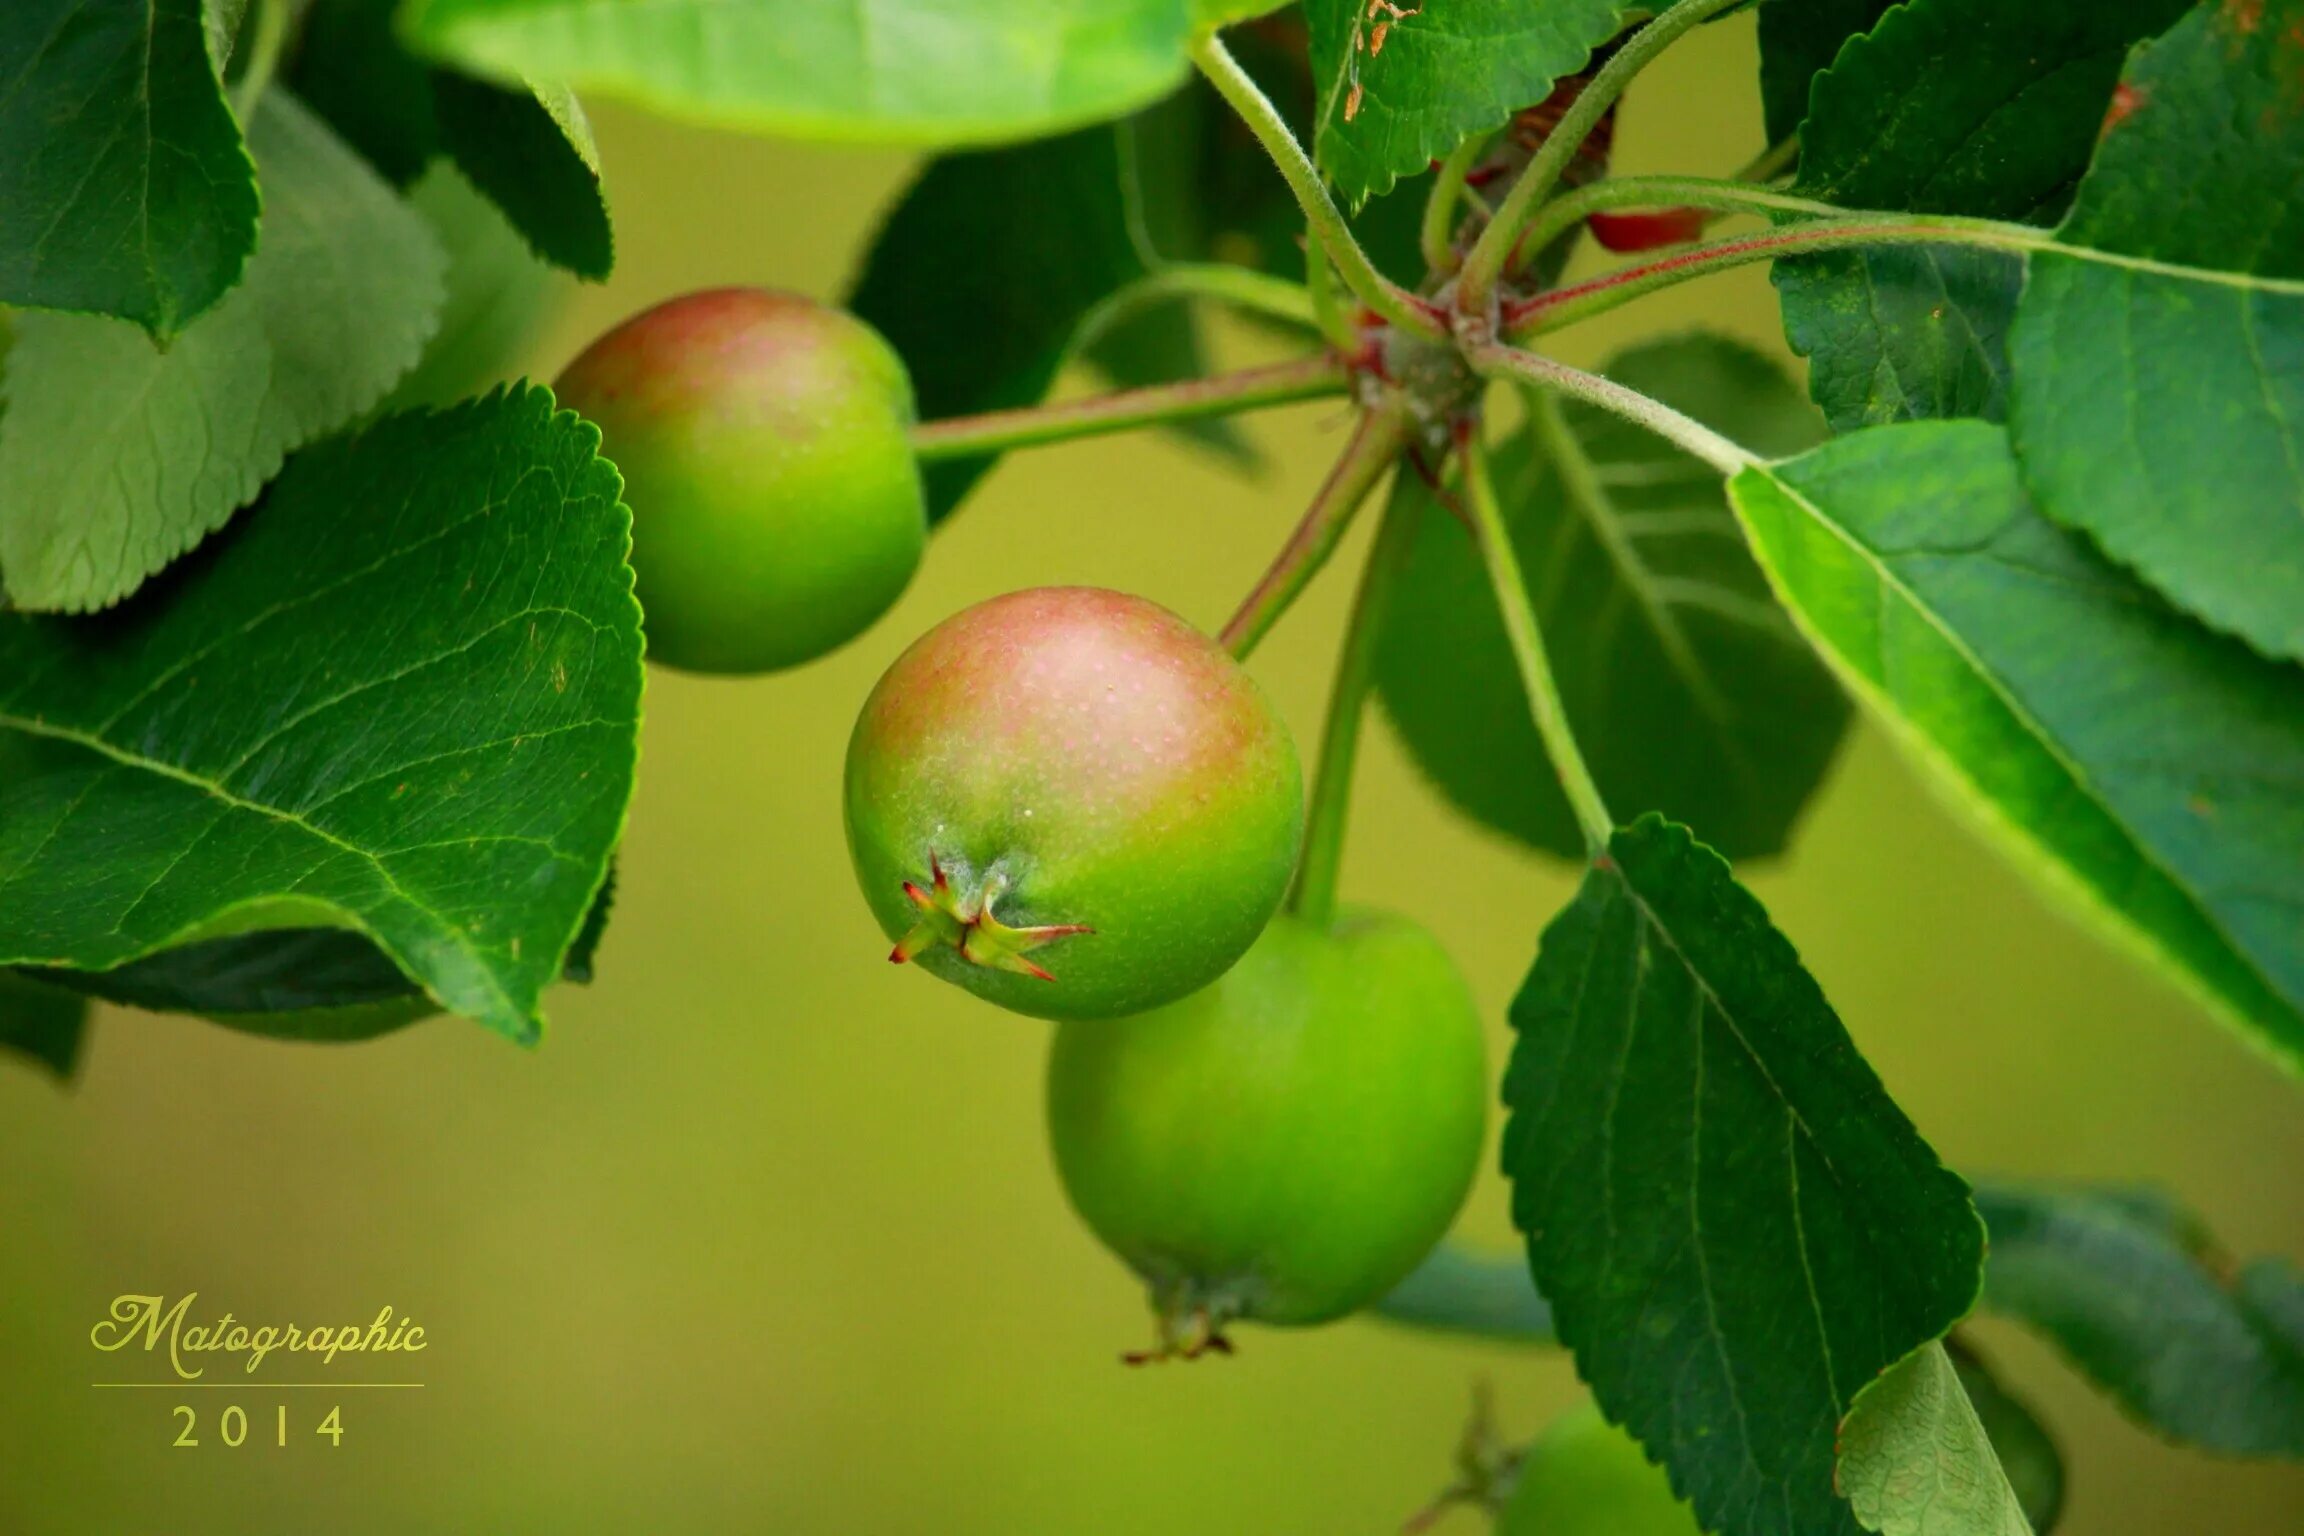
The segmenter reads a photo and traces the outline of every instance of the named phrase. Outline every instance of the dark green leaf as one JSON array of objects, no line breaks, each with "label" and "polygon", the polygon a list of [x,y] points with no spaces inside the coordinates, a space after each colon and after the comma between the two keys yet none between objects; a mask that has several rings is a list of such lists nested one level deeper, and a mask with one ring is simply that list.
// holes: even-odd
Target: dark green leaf
[{"label": "dark green leaf", "polygon": [[10,0],[0,8],[0,303],[118,316],[165,340],[215,303],[238,279],[257,238],[258,198],[251,163],[209,57],[200,0]]},{"label": "dark green leaf", "polygon": [[1449,1240],[1440,1244],[1412,1274],[1376,1305],[1376,1312],[1390,1321],[1428,1330],[1535,1344],[1557,1343],[1551,1309],[1534,1287],[1523,1255],[1482,1255]]},{"label": "dark green leaf", "polygon": [[2058,241],[2156,265],[2111,265],[2053,252],[2036,255],[2012,344],[2016,380],[2011,422],[2026,481],[2050,516],[2086,532],[2187,610],[2277,656],[2304,660],[2304,295],[2304,5],[2304,0],[2233,0],[2202,5],[2161,41],[2136,53],[2116,112]]},{"label": "dark green leaf", "polygon": [[1652,816],[1616,833],[1576,899],[1547,929],[1537,962],[1511,1010],[1519,1038],[1504,1087],[1511,1113],[1502,1154],[1535,1277],[1601,1406],[1663,1461],[1707,1528],[1752,1536],[1825,1536],[1855,1528],[1833,1485],[1836,1429],[1860,1390],[1898,1359],[1941,1336],[1974,1302],[1983,1260],[1983,1232],[1960,1180],[1945,1170],[1863,1060],[1790,945],[1718,857],[1679,827]]},{"label": "dark green leaf", "polygon": [[88,1008],[85,999],[0,970],[0,1054],[12,1053],[30,1060],[65,1082],[75,1075],[85,1044]]},{"label": "dark green leaf", "polygon": [[263,925],[359,928],[440,1004],[520,1040],[536,1037],[542,988],[556,977],[603,879],[632,788],[641,682],[638,612],[626,558],[629,522],[592,428],[523,389],[435,415],[402,416],[299,456],[236,531],[170,580],[102,619],[73,621],[0,614],[0,963],[107,970],[166,949]]},{"label": "dark green leaf", "polygon": [[438,149],[431,67],[404,49],[392,25],[397,0],[313,0],[306,13],[300,43],[286,73],[285,82],[385,179],[400,188],[417,181]]},{"label": "dark green leaf", "polygon": [[[907,363],[923,420],[1035,403],[1054,381],[1081,321],[1098,303],[1148,270],[1148,254],[1132,236],[1123,192],[1120,129],[1102,127],[1011,148],[951,155],[934,161],[898,202],[873,243],[849,305],[888,339]],[[981,459],[933,464],[925,472],[931,518],[947,516],[993,461]]]},{"label": "dark green leaf", "polygon": [[161,952],[112,970],[89,972],[44,968],[15,973],[90,997],[155,1012],[193,1014],[271,1038],[310,1041],[348,1041],[374,1038],[437,1012],[436,1005],[364,936],[341,928],[273,930],[202,941]]},{"label": "dark green leaf", "polygon": [[[2063,211],[2087,163],[2130,43],[2162,31],[2182,14],[2189,0],[2097,0],[2087,5],[2011,6],[2003,0],[1914,0],[1887,13],[1868,34],[1851,40],[1828,71],[1818,76],[1801,136],[1800,191],[1848,207],[2050,222]],[[2006,414],[2007,337],[2024,279],[2023,260],[2013,253],[1937,246],[1885,246],[1778,262],[1775,272],[1790,342],[1811,361],[1811,392],[1837,431],[1903,419],[1966,416],[1998,420]]]},{"label": "dark green leaf", "polygon": [[1959,1374],[1943,1345],[1931,1343],[1899,1362],[1860,1392],[1841,1430],[1839,1481],[1860,1525],[1883,1536],[2030,1536],[2032,1529]]},{"label": "dark green leaf", "polygon": [[[2065,1494],[2065,1473],[2062,1452],[2027,1401],[2007,1389],[1981,1359],[1955,1334],[1944,1343],[1966,1394],[2027,1520],[2038,1536],[2048,1536],[2061,1519]],[[1987,1264],[1987,1297],[1991,1288]]]},{"label": "dark green leaf", "polygon": [[[1829,764],[1849,713],[1836,685],[1774,603],[1736,528],[1717,472],[1644,431],[1583,404],[1556,405],[1548,397],[1531,400],[1532,426],[1496,457],[1499,490],[1540,623],[1555,657],[1570,718],[1608,802],[1625,815],[1659,809],[1737,860],[1777,852]],[[1378,692],[1420,769],[1466,815],[1533,847],[1581,859],[1585,843],[1532,727],[1477,550],[1457,519],[1428,506],[1381,635],[1377,666]],[[1813,412],[1773,364],[1735,342],[1697,335],[1647,344],[1609,363],[1609,375],[1689,413],[1762,453],[1794,454],[1822,436]],[[1403,494],[1430,496],[1419,483],[1402,476]]]},{"label": "dark green leaf", "polygon": [[409,193],[410,204],[424,217],[446,254],[446,293],[437,330],[417,364],[386,399],[385,409],[447,405],[517,376],[541,330],[565,292],[567,281],[535,257],[499,211],[450,166],[436,165]]},{"label": "dark green leaf", "polygon": [[0,431],[0,562],[10,600],[25,610],[87,611],[116,602],[216,530],[254,497],[288,453],[368,412],[415,362],[438,319],[444,257],[424,222],[284,90],[268,92],[251,128],[267,193],[263,243],[239,289],[162,351],[124,322],[94,316],[22,315],[6,379],[10,407]]},{"label": "dark green leaf", "polygon": [[2304,1061],[2304,790],[2304,671],[2274,665],[2186,620],[2037,512],[2023,494],[2005,431],[1979,423],[1918,423],[1868,430],[1731,483],[1756,549],[1794,615],[1862,697],[2013,853],[2020,866],[2150,960],[2292,1069]]},{"label": "dark green leaf", "polygon": [[1760,6],[1758,24],[1761,55],[1761,84],[1767,137],[1772,144],[1798,133],[1809,110],[1812,80],[1830,66],[1848,39],[1866,33],[1898,0],[1770,0]]},{"label": "dark green leaf", "polygon": [[1627,14],[1647,8],[1630,0],[1550,0],[1544,4],[1497,4],[1492,0],[1423,0],[1422,6],[1371,6],[1367,0],[1306,0],[1314,78],[1321,85],[1315,142],[1319,161],[1349,202],[1355,205],[1452,152],[1462,140],[1500,128],[1517,111],[1544,101],[1559,80],[1581,69],[1594,50],[1621,31]]},{"label": "dark green leaf", "polygon": [[433,87],[441,144],[478,189],[494,201],[540,256],[586,279],[604,281],[614,265],[612,232],[590,129],[573,95],[555,88],[504,89],[446,71],[436,74]]},{"label": "dark green leaf", "polygon": [[[1184,75],[1186,43],[1201,7],[1192,0],[897,0],[661,0],[601,7],[590,0],[416,0],[407,18],[414,39],[488,77],[549,80],[625,98],[684,120],[797,137],[938,145],[1014,141],[1121,115],[1165,94]],[[1219,8],[1235,15],[1251,8],[1234,2]]]},{"label": "dark green leaf", "polygon": [[2232,1455],[2304,1458],[2304,1279],[2283,1259],[2261,1259],[2235,1272],[2217,1256],[2197,1254],[2129,1202],[2092,1189],[1986,1184],[1975,1195],[1991,1229],[1992,1250],[1986,1303],[2040,1331],[2137,1420],[2173,1440]]}]

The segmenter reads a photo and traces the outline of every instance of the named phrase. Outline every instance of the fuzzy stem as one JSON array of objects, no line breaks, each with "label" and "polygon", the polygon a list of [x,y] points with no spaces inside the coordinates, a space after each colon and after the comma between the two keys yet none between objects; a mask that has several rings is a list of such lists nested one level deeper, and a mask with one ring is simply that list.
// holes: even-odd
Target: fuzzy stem
[{"label": "fuzzy stem", "polygon": [[1136,427],[1237,412],[1345,393],[1350,385],[1349,369],[1333,355],[1325,355],[1211,377],[1121,391],[1087,399],[1005,410],[922,423],[913,429],[912,444],[922,463],[970,457],[1128,430]]},{"label": "fuzzy stem", "polygon": [[1288,909],[1308,923],[1324,928],[1333,921],[1352,783],[1367,695],[1372,686],[1378,639],[1396,577],[1405,566],[1414,542],[1421,501],[1396,491],[1386,509],[1365,566],[1338,661],[1324,723],[1319,762],[1308,812],[1304,849]]},{"label": "fuzzy stem", "polygon": [[1646,428],[1720,471],[1729,477],[1758,462],[1757,457],[1702,423],[1643,394],[1601,376],[1588,373],[1531,352],[1495,343],[1472,348],[1468,354],[1472,367],[1485,376],[1513,378],[1587,402]]},{"label": "fuzzy stem", "polygon": [[1485,450],[1474,429],[1460,437],[1465,465],[1466,503],[1537,730],[1592,855],[1596,860],[1604,851],[1615,824],[1576,741],[1493,486]]},{"label": "fuzzy stem", "polygon": [[1475,136],[1464,141],[1442,162],[1429,193],[1420,226],[1420,249],[1427,271],[1438,276],[1452,270],[1456,261],[1455,240],[1457,211],[1465,194],[1467,177],[1488,142],[1485,136]]},{"label": "fuzzy stem", "polygon": [[1406,407],[1392,402],[1360,414],[1350,441],[1315,496],[1313,502],[1270,567],[1219,634],[1219,641],[1238,659],[1245,660],[1325,564],[1371,490],[1404,448],[1408,435]]},{"label": "fuzzy stem", "polygon": [[1458,286],[1458,308],[1475,316],[1485,310],[1515,250],[1521,249],[1521,232],[1567,170],[1575,154],[1637,74],[1680,37],[1711,16],[1744,0],[1680,0],[1632,36],[1583,90],[1535,154],[1465,260]]},{"label": "fuzzy stem", "polygon": [[1303,285],[1237,265],[1213,263],[1168,263],[1116,291],[1092,309],[1077,329],[1072,350],[1078,351],[1121,322],[1161,302],[1182,299],[1207,299],[1291,325],[1312,328],[1317,324],[1311,295]]},{"label": "fuzzy stem", "polygon": [[1577,285],[1540,294],[1508,309],[1503,316],[1507,336],[1517,340],[1552,331],[1616,308],[1645,295],[1716,272],[1781,257],[1864,246],[1936,244],[2006,250],[2013,252],[2064,251],[2078,258],[2134,267],[2144,263],[2082,248],[2060,246],[2049,231],[1987,220],[1864,212],[1807,222],[1775,230],[1689,247],[1655,261],[1617,270]]},{"label": "fuzzy stem", "polygon": [[245,125],[276,72],[288,31],[289,7],[286,0],[255,0],[255,10],[246,59],[239,78],[230,91],[229,103],[236,119]]},{"label": "fuzzy stem", "polygon": [[1660,176],[1605,180],[1566,194],[1546,205],[1529,225],[1528,242],[1530,249],[1541,249],[1595,213],[1625,208],[1689,207],[1720,214],[1749,213],[1791,213],[1816,216],[1842,216],[1849,211],[1835,205],[1775,192],[1741,182],[1696,178]]},{"label": "fuzzy stem", "polygon": [[1189,50],[1193,61],[1266,149],[1296,198],[1318,243],[1327,250],[1348,286],[1376,313],[1400,328],[1438,340],[1448,334],[1435,309],[1384,278],[1356,240],[1347,221],[1323,185],[1319,173],[1271,101],[1212,32],[1195,38]]}]

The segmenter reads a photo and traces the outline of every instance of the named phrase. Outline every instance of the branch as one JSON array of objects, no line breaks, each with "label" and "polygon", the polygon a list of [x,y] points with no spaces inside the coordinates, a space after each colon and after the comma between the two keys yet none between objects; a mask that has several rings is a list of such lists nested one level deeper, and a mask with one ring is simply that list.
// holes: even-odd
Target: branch
[{"label": "branch", "polygon": [[1351,385],[1347,365],[1329,353],[1310,358],[1205,378],[1121,391],[1083,400],[1003,410],[924,423],[914,428],[911,444],[922,463],[963,458],[1117,432],[1143,426],[1238,412],[1345,393]]},{"label": "branch", "polygon": [[1352,234],[1349,224],[1326,190],[1319,173],[1270,100],[1212,32],[1197,37],[1189,49],[1194,63],[1231,105],[1270,155],[1301,207],[1319,245],[1325,248],[1350,288],[1379,315],[1400,328],[1437,340],[1449,334],[1436,309],[1384,278]]},{"label": "branch", "polygon": [[1284,614],[1326,562],[1374,485],[1399,455],[1408,439],[1406,406],[1395,402],[1361,414],[1352,438],[1279,555],[1219,635],[1220,643],[1243,661]]}]

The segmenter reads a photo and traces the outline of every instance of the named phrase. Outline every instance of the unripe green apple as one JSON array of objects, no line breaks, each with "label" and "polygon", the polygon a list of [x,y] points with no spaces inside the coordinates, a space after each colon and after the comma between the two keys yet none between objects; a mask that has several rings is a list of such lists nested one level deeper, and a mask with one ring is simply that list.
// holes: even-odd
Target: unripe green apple
[{"label": "unripe green apple", "polygon": [[651,659],[698,672],[744,674],[790,667],[820,656],[859,634],[896,602],[921,560],[926,534],[924,491],[908,435],[914,415],[911,387],[901,360],[879,335],[855,317],[796,295],[747,287],[696,292],[640,313],[599,338],[562,373],[557,397],[601,427],[604,453],[622,472],[633,519],[633,560]]},{"label": "unripe green apple", "polygon": [[1133,1019],[1065,1024],[1056,1035],[1048,1081],[1048,1113],[1057,1168],[1073,1205],[1097,1235],[1150,1285],[1163,1356],[1223,1346],[1224,1326],[1236,1319],[1302,1326],[1337,1319],[1382,1297],[1425,1257],[1453,1220],[1469,1188],[1482,1147],[1487,1092],[1483,1025],[1469,991],[1449,956],[1426,930],[1396,915],[1350,909],[1326,929],[1283,914],[1223,979],[1189,998]]},{"label": "unripe green apple", "polygon": [[1302,836],[1302,782],[1288,729],[1254,680],[1214,641],[1153,602],[1089,587],[1016,591],[974,606],[932,629],[895,661],[864,704],[850,743],[845,784],[846,831],[857,876],[874,915],[906,960],[1012,1010],[1050,1018],[1111,1017],[1151,1009],[1209,983],[1239,959],[1277,908],[1293,869]]},{"label": "unripe green apple", "polygon": [[1641,1445],[1588,1403],[1558,1418],[1531,1446],[1521,1466],[1517,1483],[1497,1522],[1498,1536],[1703,1536],[1691,1506],[1675,1497],[1665,1470],[1649,1460]]}]

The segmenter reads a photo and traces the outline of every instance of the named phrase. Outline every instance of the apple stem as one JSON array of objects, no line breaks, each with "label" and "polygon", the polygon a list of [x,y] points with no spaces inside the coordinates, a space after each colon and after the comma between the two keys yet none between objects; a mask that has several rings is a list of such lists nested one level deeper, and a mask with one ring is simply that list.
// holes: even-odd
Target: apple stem
[{"label": "apple stem", "polygon": [[1238,659],[1245,661],[1325,564],[1370,492],[1401,453],[1409,439],[1409,406],[1395,396],[1384,404],[1360,414],[1348,445],[1330,471],[1305,514],[1264,575],[1219,634],[1218,641]]},{"label": "apple stem", "polygon": [[1125,431],[1144,426],[1237,412],[1347,393],[1352,373],[1345,361],[1329,352],[1307,358],[1174,383],[1124,390],[1087,399],[990,412],[923,423],[912,430],[914,452],[923,463],[985,455],[1015,449]]},{"label": "apple stem", "polygon": [[1304,849],[1287,909],[1305,922],[1325,929],[1334,919],[1351,790],[1367,696],[1373,682],[1378,643],[1392,591],[1413,550],[1423,498],[1395,491],[1386,509],[1363,572],[1330,693],[1308,815]]}]

